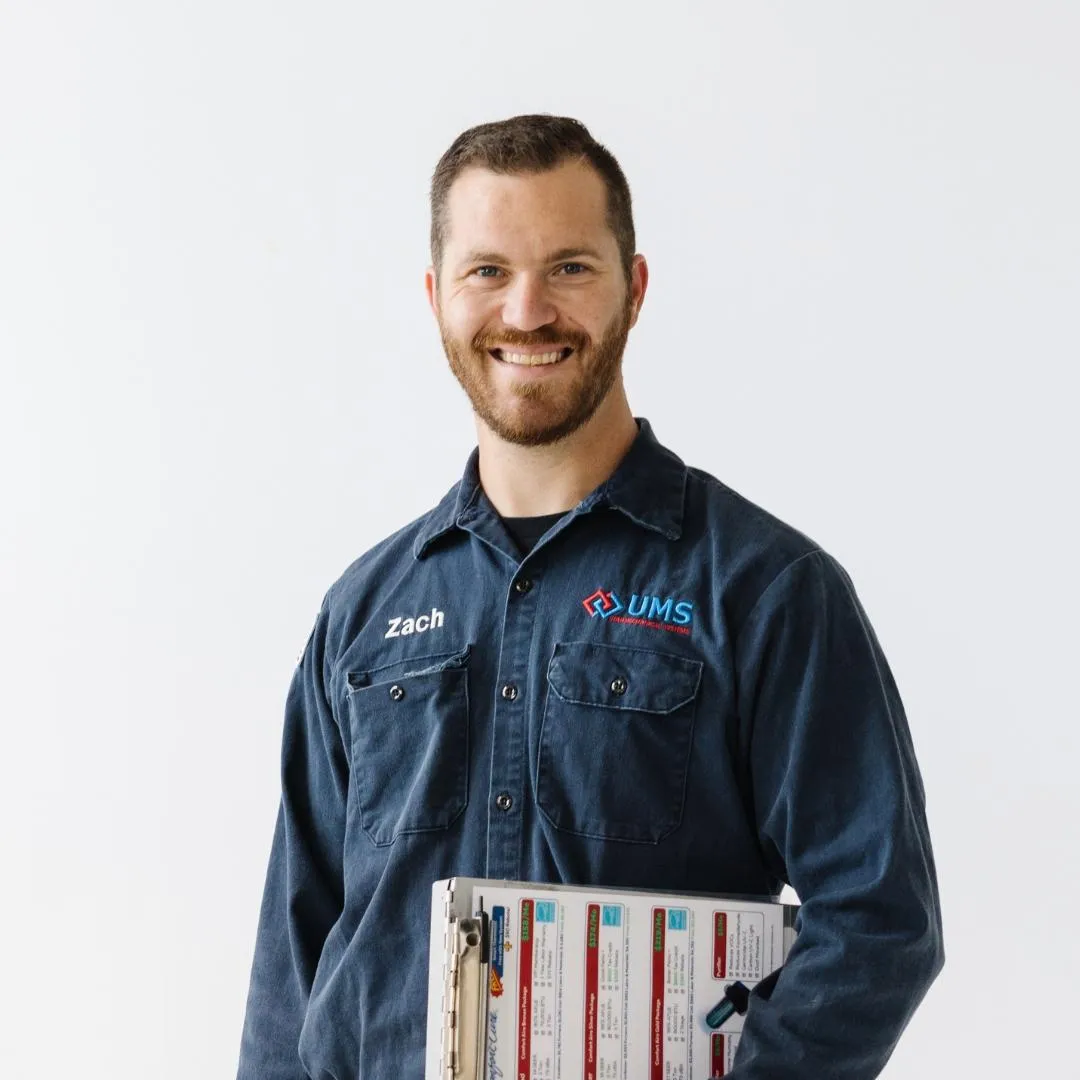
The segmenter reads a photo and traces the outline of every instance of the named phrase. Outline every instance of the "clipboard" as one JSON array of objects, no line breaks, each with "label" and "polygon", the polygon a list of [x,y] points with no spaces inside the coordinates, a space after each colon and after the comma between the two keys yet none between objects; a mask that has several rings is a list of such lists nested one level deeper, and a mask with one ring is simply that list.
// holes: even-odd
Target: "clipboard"
[{"label": "clipboard", "polygon": [[740,1013],[715,1008],[730,986],[747,990],[776,976],[795,941],[798,906],[767,897],[713,896],[454,877],[432,886],[425,1080],[668,1080],[679,1077],[722,1077],[731,1069],[744,1020]]}]

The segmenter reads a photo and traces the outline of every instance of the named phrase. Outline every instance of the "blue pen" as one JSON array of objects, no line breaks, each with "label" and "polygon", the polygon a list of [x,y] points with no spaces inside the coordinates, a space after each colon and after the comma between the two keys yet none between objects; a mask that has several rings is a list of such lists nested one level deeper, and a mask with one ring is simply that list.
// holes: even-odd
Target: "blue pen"
[{"label": "blue pen", "polygon": [[[744,1016],[748,1007],[750,992],[742,982],[734,981],[726,987],[723,998],[709,1012],[706,1017],[706,1025],[713,1030],[720,1028],[735,1012]],[[758,984],[756,989],[759,996],[768,999],[779,977],[782,968],[777,968]]]},{"label": "blue pen", "polygon": [[747,1009],[749,998],[749,989],[741,982],[735,981],[726,988],[723,997],[706,1016],[706,1023],[712,1030],[720,1027],[736,1012],[740,1015],[744,1015]]}]

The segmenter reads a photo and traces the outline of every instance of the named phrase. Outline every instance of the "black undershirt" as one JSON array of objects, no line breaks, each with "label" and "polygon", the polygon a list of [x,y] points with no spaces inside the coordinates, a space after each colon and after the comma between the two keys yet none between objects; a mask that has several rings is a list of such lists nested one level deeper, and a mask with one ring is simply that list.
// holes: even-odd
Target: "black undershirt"
[{"label": "black undershirt", "polygon": [[511,536],[517,544],[523,556],[528,554],[540,538],[558,521],[565,516],[566,511],[552,514],[526,517],[503,517],[502,520]]}]

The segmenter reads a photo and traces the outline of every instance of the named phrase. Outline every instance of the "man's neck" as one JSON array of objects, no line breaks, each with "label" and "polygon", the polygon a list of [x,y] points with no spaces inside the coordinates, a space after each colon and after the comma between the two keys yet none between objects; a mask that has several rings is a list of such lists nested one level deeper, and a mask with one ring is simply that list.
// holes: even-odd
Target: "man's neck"
[{"label": "man's neck", "polygon": [[618,395],[622,400],[604,404],[588,423],[568,437],[551,446],[525,447],[504,443],[478,421],[479,465],[481,485],[497,512],[504,517],[529,517],[568,511],[612,475],[638,434],[638,428],[624,396]]}]

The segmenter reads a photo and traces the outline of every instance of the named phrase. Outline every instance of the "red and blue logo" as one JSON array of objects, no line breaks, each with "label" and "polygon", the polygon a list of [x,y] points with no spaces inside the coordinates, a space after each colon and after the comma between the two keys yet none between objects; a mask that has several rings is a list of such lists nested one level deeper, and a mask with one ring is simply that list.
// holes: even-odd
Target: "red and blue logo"
[{"label": "red and blue logo", "polygon": [[584,600],[583,605],[587,613],[591,616],[599,616],[605,619],[624,610],[624,606],[613,592],[598,589],[594,594]]},{"label": "red and blue logo", "polygon": [[585,611],[592,618],[596,617],[613,622],[636,625],[688,635],[692,624],[693,606],[691,602],[670,597],[663,599],[654,595],[633,593],[626,605],[615,592],[600,588],[582,601]]}]

